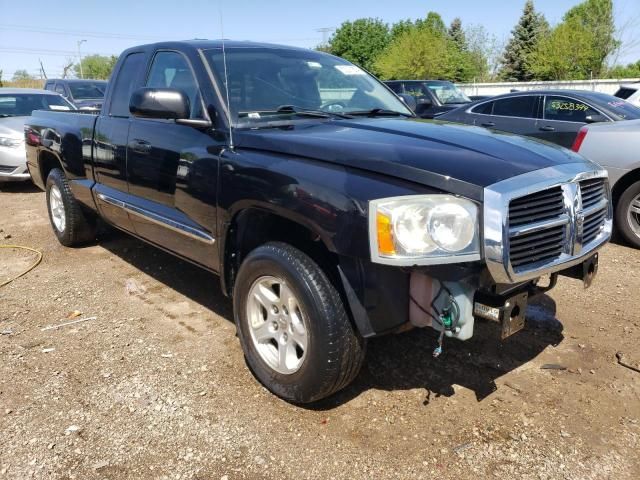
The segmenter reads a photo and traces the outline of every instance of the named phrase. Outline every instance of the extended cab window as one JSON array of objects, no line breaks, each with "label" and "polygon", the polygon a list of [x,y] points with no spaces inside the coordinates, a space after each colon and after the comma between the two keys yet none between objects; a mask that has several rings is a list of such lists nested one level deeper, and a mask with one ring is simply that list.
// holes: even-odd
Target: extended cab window
[{"label": "extended cab window", "polygon": [[132,53],[127,56],[117,76],[115,85],[113,90],[110,111],[110,115],[120,117],[130,117],[129,107],[130,99],[136,84],[136,80],[140,71],[143,67],[144,55],[141,53]]},{"label": "extended cab window", "polygon": [[198,86],[192,71],[185,57],[181,53],[170,51],[160,51],[155,56],[147,79],[146,86],[157,88],[170,88],[180,90],[188,97],[191,108],[190,119],[202,119],[204,116]]},{"label": "extended cab window", "polygon": [[61,84],[56,84],[55,88],[55,92],[56,92],[62,95],[66,95],[64,86]]},{"label": "extended cab window", "polygon": [[576,122],[585,123],[587,116],[600,114],[598,112],[585,103],[578,100],[565,97],[555,96],[547,96],[545,102],[544,117],[546,120]]},{"label": "extended cab window", "polygon": [[526,95],[524,96],[520,96],[502,99],[494,101],[493,111],[493,115],[500,116],[504,116],[524,118],[535,118],[536,114],[537,96],[531,95]]}]

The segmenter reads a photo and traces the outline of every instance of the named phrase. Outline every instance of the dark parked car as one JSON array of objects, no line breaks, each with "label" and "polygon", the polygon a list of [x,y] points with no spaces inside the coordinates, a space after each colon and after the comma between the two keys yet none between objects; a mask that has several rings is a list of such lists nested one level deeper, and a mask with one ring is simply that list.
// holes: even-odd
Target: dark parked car
[{"label": "dark parked car", "polygon": [[452,83],[448,81],[434,80],[395,80],[385,82],[396,94],[412,96],[416,102],[415,113],[422,118],[433,118],[443,113],[460,107],[463,105],[471,103],[471,99],[464,94],[461,90]]},{"label": "dark parked car", "polygon": [[542,139],[568,148],[572,146],[578,132],[583,125],[592,123],[616,121],[640,118],[640,109],[616,97],[598,92],[571,90],[513,92],[511,93],[476,102],[472,104],[438,116],[439,120],[470,124]]},{"label": "dark parked car", "polygon": [[[476,317],[492,320],[496,337],[505,338],[523,328],[528,298],[553,288],[559,275],[580,279],[588,286],[597,272],[598,250],[609,240],[612,225],[607,176],[602,168],[569,150],[476,127],[420,120],[378,80],[343,59],[310,50],[243,42],[227,42],[226,55],[219,41],[189,41],[140,46],[124,51],[116,65],[100,115],[35,111],[25,130],[29,170],[36,185],[45,190],[52,230],[64,246],[76,246],[94,239],[96,217],[219,275],[223,292],[232,297],[237,333],[250,369],[269,390],[290,401],[301,403],[316,401],[348,385],[357,375],[365,355],[366,339],[414,326],[435,328],[439,333],[434,356],[441,354],[443,338],[471,339]],[[537,279],[550,275],[549,284]]]},{"label": "dark parked car", "polygon": [[107,84],[107,81],[101,80],[77,79],[50,79],[46,81],[44,89],[57,92],[68,100],[80,110],[100,110],[103,102]]}]

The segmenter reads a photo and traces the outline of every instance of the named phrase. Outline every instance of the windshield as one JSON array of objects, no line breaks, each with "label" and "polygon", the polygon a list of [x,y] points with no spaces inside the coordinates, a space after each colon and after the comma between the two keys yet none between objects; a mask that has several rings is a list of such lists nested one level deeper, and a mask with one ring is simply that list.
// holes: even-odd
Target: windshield
[{"label": "windshield", "polygon": [[627,101],[607,94],[594,92],[590,94],[598,103],[595,104],[596,108],[600,104],[612,114],[616,116],[621,120],[627,120],[640,119],[640,109]]},{"label": "windshield", "polygon": [[[228,89],[232,123],[237,126],[255,126],[267,121],[290,119],[297,113],[305,110],[345,116],[352,113],[372,112],[411,116],[412,112],[392,93],[376,79],[358,67],[342,59],[318,52],[311,51],[252,47],[226,48]],[[216,76],[224,87],[225,70],[222,49],[211,49],[204,52]]]},{"label": "windshield", "polygon": [[23,116],[30,116],[34,110],[70,110],[74,109],[72,105],[59,95],[33,94],[0,94],[0,117]]},{"label": "windshield", "polygon": [[437,82],[425,82],[425,86],[439,99],[442,104],[451,104],[468,103],[472,101],[456,86],[453,83],[444,81],[439,81]]},{"label": "windshield", "polygon": [[88,99],[98,99],[104,97],[106,86],[106,82],[72,82],[68,84],[72,97],[77,100]]}]

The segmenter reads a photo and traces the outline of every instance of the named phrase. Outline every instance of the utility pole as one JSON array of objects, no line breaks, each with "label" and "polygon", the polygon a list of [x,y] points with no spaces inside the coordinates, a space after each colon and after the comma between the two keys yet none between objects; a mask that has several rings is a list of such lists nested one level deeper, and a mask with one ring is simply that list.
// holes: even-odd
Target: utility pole
[{"label": "utility pole", "polygon": [[84,78],[83,73],[82,61],[81,50],[80,51],[81,44],[86,42],[88,40],[83,40],[85,39],[77,41],[77,45],[79,61],[80,69],[80,78]]},{"label": "utility pole", "polygon": [[317,32],[322,33],[322,46],[326,46],[328,43],[328,39],[329,33],[333,31],[334,29],[335,28],[328,27],[324,27],[316,30]]},{"label": "utility pole", "polygon": [[43,78],[45,79],[49,78],[47,76],[42,62],[40,58],[39,60],[41,73],[41,77],[45,77]]}]

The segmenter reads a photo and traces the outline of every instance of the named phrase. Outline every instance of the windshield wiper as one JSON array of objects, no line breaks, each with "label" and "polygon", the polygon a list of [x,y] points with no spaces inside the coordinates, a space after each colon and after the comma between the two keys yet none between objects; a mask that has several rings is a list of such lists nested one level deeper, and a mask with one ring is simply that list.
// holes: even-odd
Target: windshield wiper
[{"label": "windshield wiper", "polygon": [[284,105],[279,107],[276,111],[276,113],[288,113],[302,116],[306,116],[318,118],[341,118],[345,119],[352,118],[350,115],[341,113],[334,112],[330,112],[319,110],[305,109],[298,107],[294,105]]},{"label": "windshield wiper", "polygon": [[374,108],[370,110],[356,111],[351,111],[345,112],[346,115],[355,116],[368,116],[372,117],[379,116],[394,116],[413,117],[413,115],[411,114],[380,108]]}]

